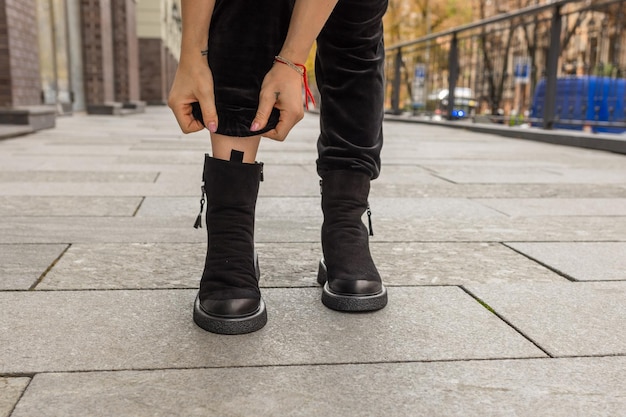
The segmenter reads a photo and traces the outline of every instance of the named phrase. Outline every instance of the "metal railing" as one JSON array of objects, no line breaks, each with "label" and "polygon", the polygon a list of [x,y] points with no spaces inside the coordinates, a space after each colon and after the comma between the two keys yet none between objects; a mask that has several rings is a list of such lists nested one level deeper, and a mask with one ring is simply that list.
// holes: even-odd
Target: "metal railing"
[{"label": "metal railing", "polygon": [[415,115],[453,119],[471,118],[486,121],[513,124],[529,123],[547,128],[572,128],[614,132],[626,132],[626,36],[625,32],[626,0],[562,0],[528,7],[388,47],[386,51],[387,111],[396,114],[408,113]]}]

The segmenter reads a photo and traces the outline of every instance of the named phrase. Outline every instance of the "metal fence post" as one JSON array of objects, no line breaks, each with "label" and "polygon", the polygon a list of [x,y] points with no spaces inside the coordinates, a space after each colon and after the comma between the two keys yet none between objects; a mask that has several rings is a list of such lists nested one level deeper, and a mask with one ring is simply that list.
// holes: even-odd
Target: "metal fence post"
[{"label": "metal fence post", "polygon": [[453,115],[455,103],[455,95],[456,85],[459,74],[458,41],[456,31],[452,36],[449,54],[449,67],[448,90],[448,101],[447,116],[448,120],[453,120]]},{"label": "metal fence post", "polygon": [[392,86],[391,103],[393,114],[400,114],[400,100],[401,78],[402,54],[402,49],[398,48],[395,58],[394,65],[394,77],[392,82]]},{"label": "metal fence post", "polygon": [[557,80],[558,64],[561,51],[561,35],[562,25],[561,6],[556,6],[551,20],[550,45],[547,59],[546,76],[545,105],[544,103],[543,129],[552,129],[554,124],[556,111],[556,100]]}]

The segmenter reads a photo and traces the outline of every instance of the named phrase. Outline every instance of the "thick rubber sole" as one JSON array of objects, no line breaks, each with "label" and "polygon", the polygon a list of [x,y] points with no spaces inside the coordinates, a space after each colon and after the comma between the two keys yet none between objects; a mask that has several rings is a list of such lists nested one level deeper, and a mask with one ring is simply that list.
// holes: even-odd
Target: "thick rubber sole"
[{"label": "thick rubber sole", "polygon": [[322,296],[321,300],[324,305],[329,308],[337,311],[348,312],[364,312],[380,310],[386,306],[388,301],[387,290],[383,284],[380,293],[368,295],[350,295],[334,293],[329,287],[328,282],[327,267],[322,259],[319,264],[317,282],[323,286]]},{"label": "thick rubber sole", "polygon": [[212,333],[227,335],[234,335],[250,333],[259,330],[264,327],[267,322],[267,312],[263,299],[260,300],[259,309],[252,314],[240,317],[231,318],[214,316],[207,313],[201,308],[199,297],[196,297],[194,305],[193,318],[194,322],[201,328]]}]

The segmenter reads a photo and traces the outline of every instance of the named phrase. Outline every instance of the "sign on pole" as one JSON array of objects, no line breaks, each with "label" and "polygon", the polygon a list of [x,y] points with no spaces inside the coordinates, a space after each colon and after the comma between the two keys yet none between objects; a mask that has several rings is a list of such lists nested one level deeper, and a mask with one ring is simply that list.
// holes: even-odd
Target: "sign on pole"
[{"label": "sign on pole", "polygon": [[529,83],[530,78],[531,66],[531,61],[529,57],[525,56],[521,57],[514,57],[514,79],[517,84],[525,84]]},{"label": "sign on pole", "polygon": [[426,91],[425,87],[426,75],[426,64],[416,64],[414,74],[412,89],[412,100],[414,109],[419,108],[425,107],[426,103]]}]

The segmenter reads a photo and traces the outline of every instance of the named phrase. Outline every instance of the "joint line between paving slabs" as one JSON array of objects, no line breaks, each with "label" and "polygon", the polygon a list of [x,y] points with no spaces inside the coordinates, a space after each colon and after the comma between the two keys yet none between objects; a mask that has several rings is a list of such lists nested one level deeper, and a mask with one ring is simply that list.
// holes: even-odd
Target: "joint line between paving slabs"
[{"label": "joint line between paving slabs", "polygon": [[543,352],[550,358],[554,358],[554,356],[527,335],[496,311],[484,301],[474,294],[468,289],[461,285],[459,288],[465,292],[474,299],[486,309],[497,317],[518,333],[523,337],[534,345]]},{"label": "joint line between paving slabs", "polygon": [[13,413],[25,394],[32,382],[36,374],[32,374],[32,376],[29,376],[29,381],[20,394],[17,400],[10,409],[7,415],[11,417]]},{"label": "joint line between paving slabs", "polygon": [[565,273],[527,254],[520,251],[504,242],[501,242],[502,245],[506,247],[534,262],[544,267],[561,276],[571,282],[578,282],[576,279]]},{"label": "joint line between paving slabs", "polygon": [[131,217],[136,217],[137,214],[146,198],[147,197],[143,196],[142,197],[140,202],[134,211]]},{"label": "joint line between paving slabs", "polygon": [[29,287],[28,291],[32,291],[42,282],[45,277],[49,272],[58,262],[64,255],[69,249],[72,245],[71,243],[66,246],[66,247],[56,259],[52,262],[35,282]]}]

